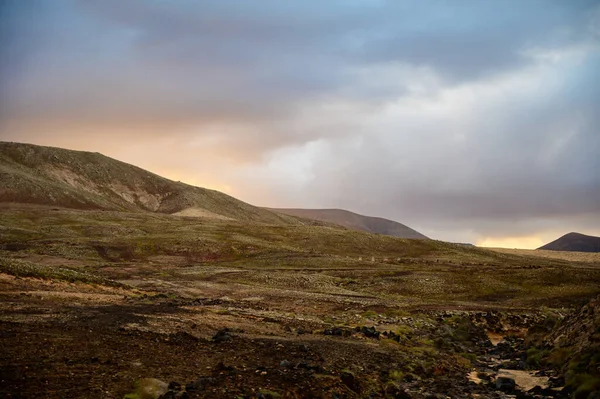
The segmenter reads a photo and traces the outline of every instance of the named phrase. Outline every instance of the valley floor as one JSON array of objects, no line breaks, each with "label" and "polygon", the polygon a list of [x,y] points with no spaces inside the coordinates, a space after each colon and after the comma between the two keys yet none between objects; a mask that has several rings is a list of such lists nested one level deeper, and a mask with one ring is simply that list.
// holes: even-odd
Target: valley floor
[{"label": "valley floor", "polygon": [[[7,208],[0,215],[1,235],[0,262],[0,396],[14,398],[124,398],[144,398],[143,389],[155,388],[166,397],[211,398],[502,398],[514,393],[524,397],[566,397],[552,370],[546,369],[541,377],[532,375],[538,365],[527,360],[527,330],[532,326],[547,332],[555,322],[600,292],[600,264],[502,254],[443,243],[403,240],[323,227],[246,226],[227,221],[167,216],[41,209]],[[502,374],[512,373],[517,387],[501,386]],[[544,385],[526,394],[531,383]]]},{"label": "valley floor", "polygon": [[[469,331],[470,326],[462,321],[485,313],[448,311],[394,312],[380,305],[364,308],[348,302],[330,302],[328,298],[301,299],[303,313],[296,304],[284,311],[281,296],[277,303],[256,298],[245,301],[222,297],[172,298],[166,294],[149,295],[117,288],[92,287],[79,283],[63,283],[2,275],[0,357],[1,392],[3,397],[22,398],[121,398],[132,389],[134,381],[148,377],[188,384],[188,397],[316,397],[411,397],[424,397],[425,393],[461,397],[500,397],[493,388],[468,381],[468,374],[487,354],[490,347],[480,330]],[[490,372],[505,367],[498,356]],[[540,317],[529,313],[530,321]]]}]

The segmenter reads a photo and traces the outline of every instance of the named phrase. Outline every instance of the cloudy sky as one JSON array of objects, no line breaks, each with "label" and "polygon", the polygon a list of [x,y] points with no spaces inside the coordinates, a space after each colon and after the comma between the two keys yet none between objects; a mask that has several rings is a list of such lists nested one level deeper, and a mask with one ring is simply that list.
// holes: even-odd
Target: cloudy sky
[{"label": "cloudy sky", "polygon": [[600,236],[600,3],[596,1],[530,0],[383,1],[373,0],[288,1],[42,0],[10,0],[0,2],[0,139],[101,152],[173,179],[220,190],[256,205],[283,207],[341,208],[400,221],[434,238],[496,246],[535,247],[572,230]]}]

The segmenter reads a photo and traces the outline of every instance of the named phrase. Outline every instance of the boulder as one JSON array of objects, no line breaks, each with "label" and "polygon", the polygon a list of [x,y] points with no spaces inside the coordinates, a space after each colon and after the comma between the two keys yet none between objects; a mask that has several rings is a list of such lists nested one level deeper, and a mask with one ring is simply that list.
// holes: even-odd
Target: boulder
[{"label": "boulder", "polygon": [[352,372],[348,371],[342,371],[341,375],[340,376],[341,380],[347,387],[356,392],[359,392],[359,383],[355,376]]},{"label": "boulder", "polygon": [[363,326],[361,329],[361,333],[365,336],[369,338],[376,338],[378,339],[380,335],[380,332],[376,330],[377,329],[373,326],[374,327],[369,327]]},{"label": "boulder", "polygon": [[228,342],[232,340],[232,336],[229,329],[225,328],[218,331],[217,332],[212,338],[213,342],[218,343]]},{"label": "boulder", "polygon": [[499,375],[496,379],[496,388],[502,391],[507,392],[511,392],[515,390],[516,385],[515,381],[512,377],[504,375]]}]

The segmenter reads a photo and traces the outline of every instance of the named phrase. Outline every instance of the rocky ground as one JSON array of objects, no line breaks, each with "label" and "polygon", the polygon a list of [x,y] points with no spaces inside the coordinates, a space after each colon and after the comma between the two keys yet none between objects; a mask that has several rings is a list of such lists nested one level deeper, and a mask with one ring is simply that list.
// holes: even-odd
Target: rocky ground
[{"label": "rocky ground", "polygon": [[[268,303],[258,301],[241,302],[215,298],[184,299],[161,294],[147,295],[138,290],[2,276],[0,331],[0,395],[9,398],[280,398],[448,398],[568,397],[575,390],[566,386],[559,372],[527,363],[526,328],[555,322],[562,315],[536,312],[522,313],[443,310],[418,310],[394,313],[385,308],[363,311],[350,305],[338,312],[337,322],[331,324],[277,312],[270,313]],[[315,300],[312,307],[328,306]],[[356,311],[364,314],[357,320]]]},{"label": "rocky ground", "polygon": [[20,207],[0,207],[0,397],[13,398],[355,398],[459,398],[558,397],[595,398],[600,387],[597,301],[581,307],[600,292],[600,262],[543,258],[500,253],[430,240],[412,241],[321,226],[277,226],[151,214]]}]

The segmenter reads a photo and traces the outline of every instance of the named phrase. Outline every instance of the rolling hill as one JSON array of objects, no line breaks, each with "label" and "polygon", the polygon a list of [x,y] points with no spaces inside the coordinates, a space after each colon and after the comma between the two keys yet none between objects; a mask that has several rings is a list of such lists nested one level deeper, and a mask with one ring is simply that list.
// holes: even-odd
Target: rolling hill
[{"label": "rolling hill", "polygon": [[591,236],[573,232],[571,232],[539,248],[544,250],[565,251],[592,252],[600,252],[600,237]]},{"label": "rolling hill", "polygon": [[387,235],[403,238],[418,239],[427,239],[429,238],[418,232],[403,224],[383,218],[366,216],[354,213],[346,210],[336,209],[299,209],[269,208],[267,209],[283,214],[316,220],[340,225],[355,230]]},{"label": "rolling hill", "polygon": [[167,179],[135,166],[110,158],[98,153],[78,151],[20,143],[0,142],[0,202],[9,203],[25,203],[81,209],[152,212],[188,216],[201,216],[222,219],[233,219],[242,221],[275,224],[299,224],[298,219],[250,205],[218,191],[193,186]]}]

